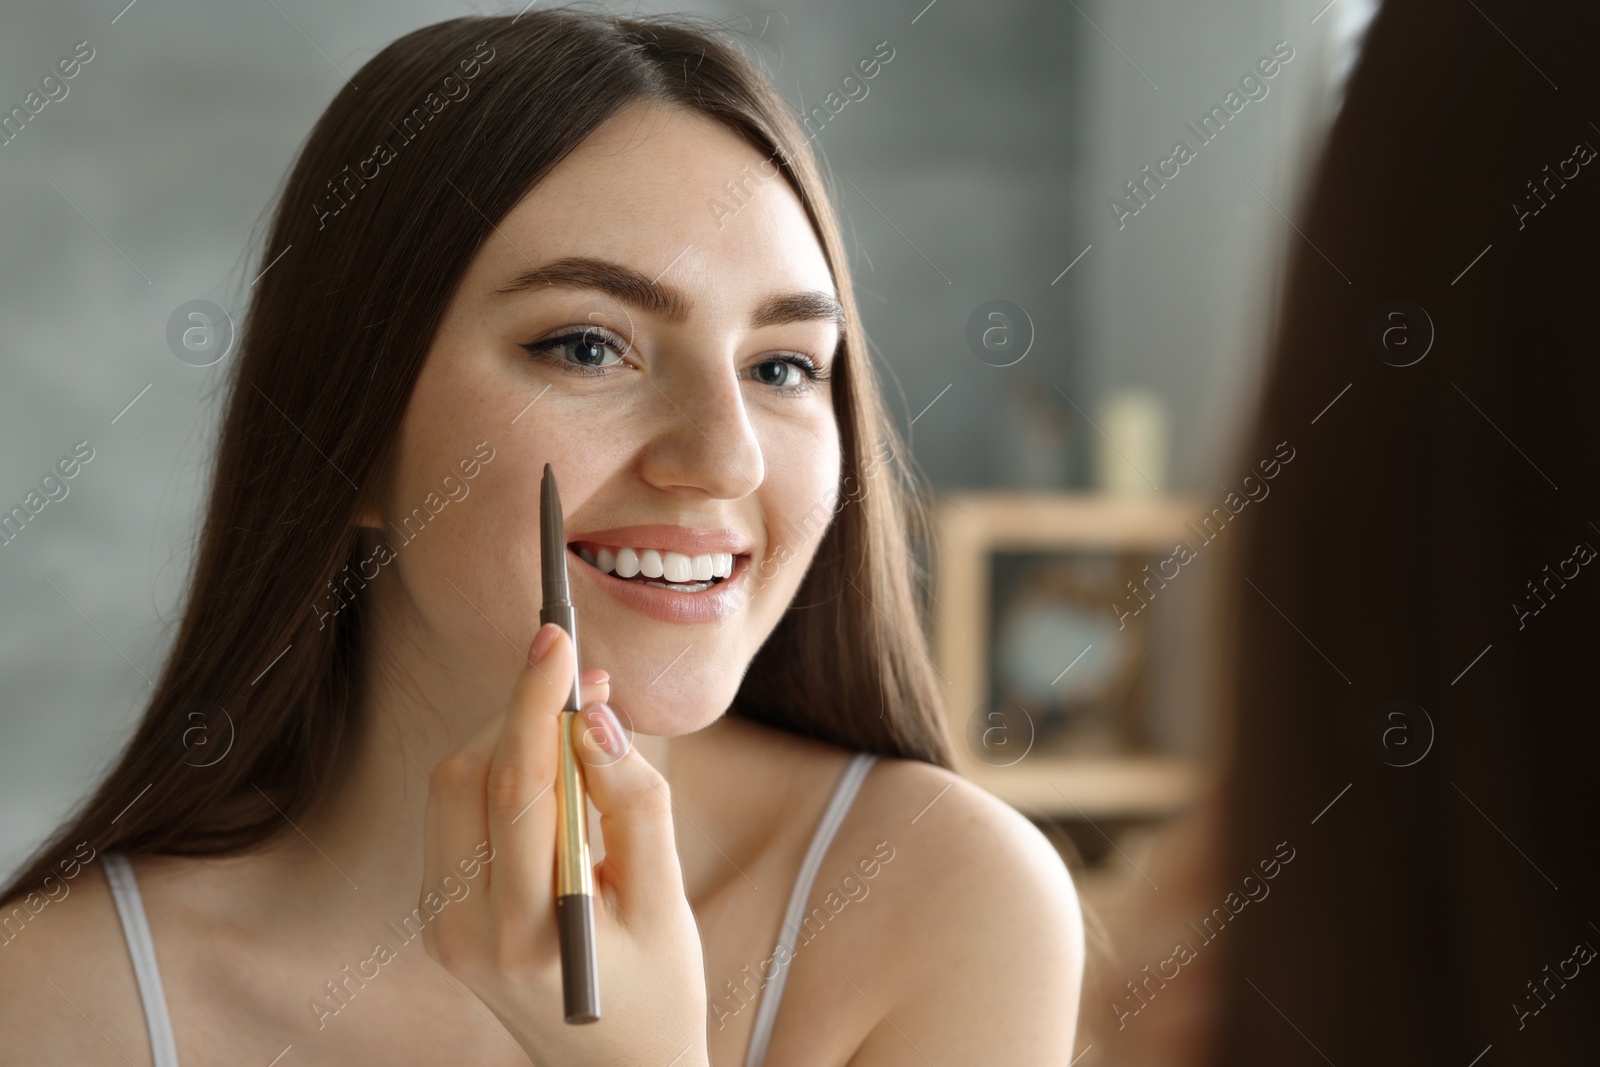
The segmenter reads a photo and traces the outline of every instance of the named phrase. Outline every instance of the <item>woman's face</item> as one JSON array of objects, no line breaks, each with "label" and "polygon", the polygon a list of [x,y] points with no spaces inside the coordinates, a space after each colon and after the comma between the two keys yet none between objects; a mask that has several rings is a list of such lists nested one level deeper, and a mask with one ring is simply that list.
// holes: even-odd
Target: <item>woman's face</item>
[{"label": "woman's face", "polygon": [[[797,592],[836,500],[841,451],[829,381],[812,381],[805,364],[829,376],[841,328],[831,271],[799,200],[764,155],[712,120],[691,112],[640,103],[607,120],[498,223],[472,261],[445,312],[404,417],[395,460],[365,521],[389,537],[398,606],[411,639],[456,681],[505,693],[540,622],[540,480],[548,462],[559,482],[582,667],[609,671],[612,705],[634,730],[672,736],[702,728],[727,710],[748,664]],[[652,571],[657,583],[722,575],[731,557],[732,575],[698,592],[647,586]],[[631,581],[616,575],[642,566]]]}]

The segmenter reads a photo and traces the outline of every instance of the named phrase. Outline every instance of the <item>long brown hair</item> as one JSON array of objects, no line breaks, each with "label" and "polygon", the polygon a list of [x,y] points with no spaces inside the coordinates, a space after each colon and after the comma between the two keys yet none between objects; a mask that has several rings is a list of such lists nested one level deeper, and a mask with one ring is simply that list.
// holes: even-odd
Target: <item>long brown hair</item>
[{"label": "long brown hair", "polygon": [[[76,814],[33,855],[0,896],[3,901],[39,885],[75,843],[132,853],[223,855],[257,849],[326,800],[359,735],[360,603],[331,614],[314,609],[339,570],[355,560],[361,491],[382,469],[444,307],[481,242],[533,185],[609,116],[639,99],[694,110],[726,125],[774,162],[803,203],[827,256],[846,315],[832,390],[843,453],[838,507],[795,599],[745,675],[732,712],[855,749],[952,767],[918,587],[926,575],[909,547],[928,546],[927,499],[875,382],[837,220],[820,170],[797,123],[754,65],[716,30],[692,18],[625,18],[568,7],[439,22],[404,35],[368,61],[319,119],[297,159],[275,212],[229,382],[210,496],[179,630],[140,724],[119,760]],[[214,762],[183,742],[197,729],[222,733],[231,721],[232,750]]]},{"label": "long brown hair", "polygon": [[1600,982],[1572,970],[1575,945],[1600,946],[1594,762],[1600,747],[1595,660],[1600,579],[1579,572],[1583,545],[1599,546],[1600,369],[1592,308],[1599,286],[1600,178],[1592,174],[1600,82],[1592,57],[1600,16],[1594,5],[1554,6],[1479,0],[1482,10],[1441,0],[1388,0],[1377,14],[1300,219],[1273,359],[1245,462],[1252,463],[1286,440],[1299,455],[1243,530],[1228,591],[1237,619],[1231,663],[1233,720],[1221,868],[1232,889],[1283,841],[1298,858],[1225,939],[1214,1063],[1467,1064],[1494,1046],[1485,1062],[1591,1063],[1600,1033]]}]

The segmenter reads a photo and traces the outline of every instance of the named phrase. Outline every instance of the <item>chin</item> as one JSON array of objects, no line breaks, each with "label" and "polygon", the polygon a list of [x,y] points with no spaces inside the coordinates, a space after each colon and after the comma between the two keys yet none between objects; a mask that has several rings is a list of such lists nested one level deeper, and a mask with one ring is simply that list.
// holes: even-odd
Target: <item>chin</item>
[{"label": "chin", "polygon": [[624,727],[632,733],[663,737],[674,737],[694,733],[710,725],[722,717],[733,700],[734,692],[723,693],[720,686],[700,694],[677,691],[664,694],[654,691],[647,684],[638,687],[618,685],[614,681],[608,703],[617,714]]}]

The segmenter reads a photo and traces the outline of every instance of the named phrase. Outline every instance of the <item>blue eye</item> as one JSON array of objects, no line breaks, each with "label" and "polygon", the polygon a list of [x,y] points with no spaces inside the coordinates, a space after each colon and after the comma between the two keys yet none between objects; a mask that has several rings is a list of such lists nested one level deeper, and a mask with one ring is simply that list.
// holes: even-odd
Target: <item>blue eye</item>
[{"label": "blue eye", "polygon": [[[815,362],[807,356],[795,352],[767,359],[756,365],[755,379],[773,387],[776,392],[788,395],[796,395],[809,392],[814,383],[828,380],[829,376],[820,373]],[[775,380],[760,372],[765,368],[777,368],[779,377]]]},{"label": "blue eye", "polygon": [[[630,347],[610,332],[595,326],[585,326],[557,336],[521,346],[531,355],[542,361],[558,364],[562,369],[584,375],[604,374],[603,368],[620,364],[622,354]],[[609,362],[604,361],[608,350],[617,357]]]}]

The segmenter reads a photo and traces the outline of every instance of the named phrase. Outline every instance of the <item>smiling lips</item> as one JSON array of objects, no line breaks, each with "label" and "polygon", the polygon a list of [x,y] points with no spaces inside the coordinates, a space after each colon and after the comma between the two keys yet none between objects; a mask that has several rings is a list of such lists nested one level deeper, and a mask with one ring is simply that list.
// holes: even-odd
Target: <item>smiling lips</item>
[{"label": "smiling lips", "polygon": [[637,610],[664,621],[685,623],[715,621],[732,612],[738,604],[734,588],[747,570],[752,543],[735,529],[697,530],[682,526],[638,526],[588,533],[568,541],[568,549],[588,566],[576,570],[594,575],[604,589]]}]

